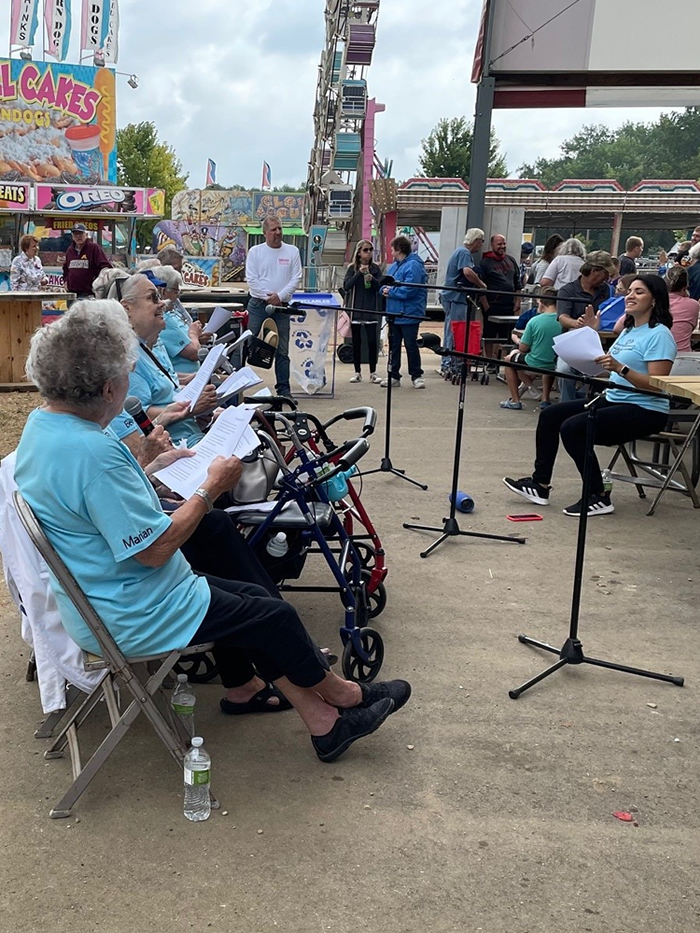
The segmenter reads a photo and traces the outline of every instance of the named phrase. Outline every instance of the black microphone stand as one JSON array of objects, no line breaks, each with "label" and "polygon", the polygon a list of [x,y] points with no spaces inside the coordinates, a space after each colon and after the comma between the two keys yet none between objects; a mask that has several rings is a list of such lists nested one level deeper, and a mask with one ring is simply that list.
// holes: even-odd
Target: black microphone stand
[{"label": "black microphone stand", "polygon": [[[591,396],[585,407],[588,413],[586,428],[586,444],[582,495],[578,529],[569,632],[568,636],[561,649],[522,634],[518,636],[519,642],[559,655],[559,659],[552,665],[518,687],[509,691],[509,698],[516,699],[528,689],[567,665],[587,664],[658,680],[680,686],[684,684],[684,677],[649,671],[586,656],[578,634],[583,569],[585,554],[588,506],[592,485],[592,470],[597,404],[602,394],[592,395],[593,378],[588,377],[567,377],[588,383]],[[564,375],[560,373],[558,379]]]},{"label": "black microphone stand", "polygon": [[[391,344],[393,320],[397,315],[384,311],[368,311],[362,310],[362,314],[376,317],[380,321],[382,317],[386,317],[388,328],[389,350],[387,361],[387,379],[385,417],[384,448],[384,454],[379,467],[371,470],[363,471],[363,475],[367,476],[376,473],[390,473],[424,490],[428,489],[427,485],[406,475],[406,471],[394,466],[390,456],[392,397],[391,353]],[[309,306],[316,308],[325,308],[339,310],[334,306],[326,306],[314,304]],[[304,302],[295,302],[289,307],[303,307]],[[414,320],[423,322],[426,318],[416,316]],[[346,312],[350,313],[355,310],[362,309],[344,308]],[[400,315],[404,317],[413,317],[409,315]]]},{"label": "black microphone stand", "polygon": [[[444,542],[449,538],[462,536],[488,539],[520,544],[526,544],[526,538],[516,535],[508,536],[465,531],[460,528],[456,517],[457,501],[466,391],[469,367],[468,366],[469,356],[466,352],[450,351],[439,348],[435,350],[439,355],[456,357],[461,360],[459,379],[459,393],[453,464],[452,484],[450,500],[451,501],[449,517],[443,519],[443,527],[409,523],[403,523],[403,528],[413,530],[439,532],[439,537],[428,548],[420,553],[420,558],[426,558]],[[472,308],[467,308],[464,347],[468,347]]]}]

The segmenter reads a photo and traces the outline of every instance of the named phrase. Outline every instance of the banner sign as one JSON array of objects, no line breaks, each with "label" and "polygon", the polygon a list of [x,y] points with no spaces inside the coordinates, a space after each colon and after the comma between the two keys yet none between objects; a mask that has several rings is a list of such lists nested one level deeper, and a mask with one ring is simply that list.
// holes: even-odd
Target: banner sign
[{"label": "banner sign", "polygon": [[209,288],[216,287],[221,285],[221,276],[220,271],[221,263],[219,259],[208,259],[196,257],[185,257],[182,269],[183,286],[196,286]]},{"label": "banner sign", "polygon": [[88,186],[56,186],[40,184],[35,187],[35,208],[38,213],[66,213],[79,214],[87,212],[98,215],[111,216],[117,213],[154,217],[162,215],[164,203],[164,192],[159,189],[134,189],[114,187]]},{"label": "banner sign", "polygon": [[0,182],[0,211],[8,211],[15,212],[26,211],[30,209],[30,186],[25,184],[13,184]]},{"label": "banner sign", "polygon": [[106,63],[116,64],[118,61],[118,55],[119,51],[118,47],[119,15],[119,9],[118,0],[111,0],[108,22],[108,27],[104,45],[104,55]]},{"label": "banner sign", "polygon": [[273,193],[258,191],[224,190],[209,190],[191,189],[178,192],[173,199],[171,213],[173,220],[185,221],[191,223],[205,223],[225,225],[248,225],[262,223],[265,217],[273,214],[279,216],[283,226],[300,226],[306,196],[305,192]]},{"label": "banner sign", "polygon": [[38,23],[38,0],[12,0],[10,34],[10,44],[25,47],[33,46]]},{"label": "banner sign", "polygon": [[83,0],[82,9],[81,34],[80,50],[99,50],[104,48],[105,42],[109,29],[110,0]]},{"label": "banner sign", "polygon": [[114,73],[107,69],[53,63],[0,59],[0,181],[12,181],[100,184],[116,182],[116,106]]},{"label": "banner sign", "polygon": [[44,15],[47,38],[46,53],[59,61],[64,61],[67,56],[70,41],[72,20],[71,13],[71,0],[45,0]]}]

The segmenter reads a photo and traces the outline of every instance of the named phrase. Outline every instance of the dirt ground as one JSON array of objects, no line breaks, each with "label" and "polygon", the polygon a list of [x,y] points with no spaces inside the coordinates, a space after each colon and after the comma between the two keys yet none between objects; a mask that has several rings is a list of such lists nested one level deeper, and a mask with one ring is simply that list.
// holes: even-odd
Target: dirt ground
[{"label": "dirt ground", "polygon": [[[457,391],[433,373],[437,357],[425,356],[427,390],[419,393],[406,384],[396,391],[391,453],[394,464],[430,486],[426,493],[393,476],[365,476],[361,493],[388,552],[388,607],[376,623],[386,641],[385,675],[410,678],[415,690],[410,704],[332,766],[318,763],[295,713],[227,719],[218,712],[219,686],[198,688],[197,721],[213,759],[214,787],[224,808],[204,824],[189,824],[182,816],[181,777],[143,722],[137,722],[67,820],[50,821],[47,811],[69,782],[69,760],[45,761],[33,730],[41,716],[36,685],[25,681],[27,648],[20,639],[17,612],[4,595],[0,607],[0,701],[5,769],[2,831],[3,929],[21,933],[50,927],[55,933],[134,930],[168,933],[191,930],[309,933],[362,931],[464,933],[695,933],[700,927],[699,767],[697,611],[699,516],[684,497],[669,493],[651,519],[631,486],[615,484],[616,513],[589,522],[579,630],[586,651],[595,657],[685,676],[684,688],[591,666],[567,667],[513,702],[507,693],[555,659],[517,642],[522,631],[561,647],[568,631],[577,525],[560,510],[580,495],[576,470],[564,454],[557,465],[553,495],[542,522],[513,525],[504,516],[533,510],[501,485],[502,475],[523,476],[531,470],[537,404],[527,401],[523,412],[501,411],[497,404],[506,394],[501,383],[468,386],[460,486],[476,499],[476,511],[458,519],[463,530],[528,536],[526,546],[466,537],[450,541],[425,561],[418,554],[432,537],[402,529],[404,520],[442,524],[451,476]],[[334,594],[297,594],[292,598],[318,641],[337,648],[340,602]],[[383,430],[383,390],[366,382],[348,386],[349,370],[339,367],[336,399],[309,399],[307,408],[323,418],[356,404],[376,404]],[[23,418],[37,397],[0,394],[1,453],[14,448]],[[362,466],[378,466],[384,444],[380,429]],[[325,582],[324,569],[309,557],[303,582]],[[99,715],[89,728],[96,741],[105,731]],[[616,811],[630,811],[634,823],[616,820]]]}]

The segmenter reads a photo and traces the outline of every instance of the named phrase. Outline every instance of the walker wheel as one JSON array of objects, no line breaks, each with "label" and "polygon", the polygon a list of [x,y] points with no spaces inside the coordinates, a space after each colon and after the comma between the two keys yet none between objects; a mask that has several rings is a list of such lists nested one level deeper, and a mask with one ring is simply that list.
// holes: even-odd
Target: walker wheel
[{"label": "walker wheel", "polygon": [[384,645],[383,640],[379,633],[368,627],[360,629],[360,638],[363,652],[367,658],[362,658],[357,653],[351,636],[343,649],[342,666],[343,672],[346,678],[358,682],[370,683],[374,680],[382,667],[384,656]]},{"label": "walker wheel", "polygon": [[[369,618],[375,618],[381,614],[386,607],[387,601],[386,587],[381,580],[372,592],[366,587],[366,598],[368,606],[368,614]],[[368,585],[371,578],[371,571],[367,570],[363,570],[362,575],[364,581]]]},{"label": "walker wheel", "polygon": [[218,674],[218,668],[212,655],[208,653],[201,653],[184,657],[174,666],[173,670],[176,675],[182,673],[187,675],[189,682],[194,683],[207,683],[213,680]]},{"label": "walker wheel", "polygon": [[[370,570],[375,566],[376,560],[376,551],[373,545],[367,542],[357,541],[351,541],[354,548],[360,561],[361,568]],[[352,560],[349,556],[346,566],[346,570],[350,572],[348,579],[352,580]]]}]

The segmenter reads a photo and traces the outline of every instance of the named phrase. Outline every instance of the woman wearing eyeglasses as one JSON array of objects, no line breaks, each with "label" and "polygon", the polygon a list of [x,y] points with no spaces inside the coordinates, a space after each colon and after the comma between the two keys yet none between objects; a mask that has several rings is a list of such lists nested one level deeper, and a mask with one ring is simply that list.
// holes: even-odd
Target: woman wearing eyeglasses
[{"label": "woman wearing eyeglasses", "polygon": [[345,307],[349,309],[351,318],[354,374],[350,379],[350,383],[357,383],[362,381],[361,367],[362,333],[364,327],[367,338],[370,376],[369,381],[373,383],[381,383],[381,378],[376,372],[378,353],[378,332],[380,320],[375,314],[363,314],[362,312],[375,312],[381,309],[379,288],[382,273],[380,268],[373,260],[374,249],[371,242],[361,239],[356,246],[353,263],[347,269],[343,285]]}]

